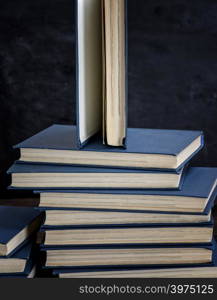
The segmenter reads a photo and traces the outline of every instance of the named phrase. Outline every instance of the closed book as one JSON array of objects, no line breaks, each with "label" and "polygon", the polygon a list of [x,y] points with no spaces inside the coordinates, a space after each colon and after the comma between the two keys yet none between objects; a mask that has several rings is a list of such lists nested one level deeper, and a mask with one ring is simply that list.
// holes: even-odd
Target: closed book
[{"label": "closed book", "polygon": [[72,269],[95,270],[99,269],[104,270],[108,270],[113,268],[117,270],[120,268],[132,268],[143,267],[152,268],[162,266],[172,267],[177,266],[214,266],[214,246],[197,245],[189,246],[183,245],[181,246],[175,245],[167,247],[161,245],[156,247],[150,246],[148,247],[137,247],[93,248],[82,249],[82,248],[77,249],[69,248],[44,248],[46,259],[45,268],[64,269]]},{"label": "closed book", "polygon": [[21,275],[28,274],[31,269],[32,269],[33,265],[33,260],[35,256],[36,249],[35,245],[34,240],[31,240],[12,255],[10,257],[0,256],[0,278],[1,276],[5,276],[8,274],[12,275],[19,274]]},{"label": "closed book", "polygon": [[48,165],[42,164],[27,164],[15,163],[7,172],[12,175],[12,180],[11,187],[14,188],[44,189],[59,188],[72,189],[87,188],[113,188],[118,189],[125,188],[134,189],[139,188],[144,189],[148,188],[155,189],[179,189],[183,178],[183,169],[179,172],[147,171],[143,170],[118,169],[102,168],[84,167]]},{"label": "closed book", "polygon": [[182,279],[191,278],[217,278],[217,266],[201,266],[199,267],[188,267],[182,268],[184,267],[176,268],[178,267],[168,268],[143,269],[121,270],[112,270],[106,271],[108,270],[100,271],[102,270],[92,271],[82,271],[73,272],[73,270],[59,270],[61,271],[56,270],[53,272],[54,276],[61,278],[81,279],[82,278],[90,279],[93,278],[130,278],[145,278],[149,279],[156,278],[184,278]]},{"label": "closed book", "polygon": [[[53,274],[61,278],[217,278],[217,254],[216,243],[214,240],[214,243],[211,263],[206,264],[206,263],[191,265],[177,265],[163,266],[161,265],[140,267],[136,266],[116,268],[110,268],[112,267],[105,268],[101,267],[101,268],[78,268],[54,268]],[[198,249],[195,251],[192,247],[192,258],[196,254]],[[171,258],[173,259],[175,253],[173,253]],[[177,249],[177,253],[180,251]]]},{"label": "closed book", "polygon": [[217,191],[217,168],[198,168],[194,167],[188,169],[185,175],[181,190],[176,191],[170,190],[163,191],[151,190],[128,190],[130,189],[120,190],[109,189],[101,190],[56,190],[38,191],[35,193],[40,193],[40,202],[38,206],[48,208],[76,209],[105,210],[132,211],[147,212],[145,211],[160,212],[192,213],[208,215],[216,197]]},{"label": "closed book", "polygon": [[108,147],[102,144],[99,134],[94,137],[79,151],[77,148],[76,127],[74,126],[54,125],[14,147],[20,148],[21,152],[20,160],[25,162],[48,163],[97,166],[105,167],[132,168],[151,169],[178,170],[184,166],[204,145],[203,133],[199,131],[171,130],[143,129],[127,129],[128,140],[126,149],[120,147],[118,148]]},{"label": "closed book", "polygon": [[0,274],[0,279],[30,279],[36,278],[37,270],[37,266],[35,265],[30,264],[28,268],[25,272],[21,273],[14,273]]},{"label": "closed book", "polygon": [[151,224],[156,225],[160,223],[165,225],[178,224],[206,224],[212,221],[211,210],[208,215],[200,214],[189,214],[167,213],[155,213],[145,212],[143,213],[133,212],[101,211],[81,210],[63,210],[47,209],[45,212],[45,220],[43,228],[47,229],[55,229],[72,227],[76,228],[101,227],[127,227],[144,226],[147,224]]},{"label": "closed book", "polygon": [[73,228],[75,227],[49,229],[43,230],[44,240],[43,244],[47,247],[60,246],[68,246],[81,247],[98,246],[103,247],[108,245],[112,246],[131,245],[158,245],[162,244],[164,245],[185,244],[189,245],[198,244],[208,244],[212,243],[213,235],[213,223],[212,222],[205,224],[172,224],[168,225],[162,224],[145,224],[144,226],[126,227],[100,227],[95,228],[94,226],[86,228]]},{"label": "closed book", "polygon": [[8,256],[15,252],[17,248],[23,244],[27,239],[39,229],[42,223],[43,215],[44,214],[38,211],[33,208],[27,208],[21,207],[23,208],[13,207],[5,207],[1,206],[0,209],[0,256]]}]

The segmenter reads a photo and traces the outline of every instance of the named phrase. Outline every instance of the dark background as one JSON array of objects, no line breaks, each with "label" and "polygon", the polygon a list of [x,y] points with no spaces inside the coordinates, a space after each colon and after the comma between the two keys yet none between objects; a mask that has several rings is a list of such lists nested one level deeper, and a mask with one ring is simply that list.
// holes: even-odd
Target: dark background
[{"label": "dark background", "polygon": [[[206,146],[202,153],[193,160],[193,165],[206,166],[217,166],[216,146],[217,102],[217,1],[213,0],[129,0],[128,6],[129,62],[129,127],[138,127],[173,129],[189,129],[204,130],[206,137]],[[35,1],[25,0],[1,0],[0,7],[0,146],[0,184],[1,190],[0,197],[17,197],[19,193],[6,193],[6,185],[10,182],[4,173],[17,156],[11,147],[54,123],[70,124],[75,122],[75,94],[74,19],[73,0],[39,0]]]}]

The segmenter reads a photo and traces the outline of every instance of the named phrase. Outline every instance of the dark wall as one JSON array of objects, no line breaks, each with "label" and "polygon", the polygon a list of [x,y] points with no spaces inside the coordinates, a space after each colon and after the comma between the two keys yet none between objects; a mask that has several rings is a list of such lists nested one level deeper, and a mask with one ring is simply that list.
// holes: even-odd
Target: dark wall
[{"label": "dark wall", "polygon": [[[217,100],[217,0],[129,0],[129,126],[134,127],[188,129],[204,130],[206,135],[206,146],[204,151],[194,160],[192,164],[217,166],[216,146]],[[75,73],[73,15],[73,0],[20,0],[16,1],[8,0],[0,3],[0,119],[0,168],[2,172],[0,177],[2,189],[6,186],[7,182],[4,172],[17,155],[11,150],[11,146],[30,136],[54,123],[74,123],[75,119],[74,94]]]}]

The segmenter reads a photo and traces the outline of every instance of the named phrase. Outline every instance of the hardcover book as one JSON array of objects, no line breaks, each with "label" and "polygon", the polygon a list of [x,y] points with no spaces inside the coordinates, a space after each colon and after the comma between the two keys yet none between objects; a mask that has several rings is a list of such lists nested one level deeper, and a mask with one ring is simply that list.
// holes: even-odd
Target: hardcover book
[{"label": "hardcover book", "polygon": [[208,223],[212,221],[211,212],[207,215],[196,214],[160,213],[153,213],[145,212],[147,213],[129,212],[101,211],[81,210],[57,210],[49,209],[45,211],[45,222],[42,228],[49,228],[54,229],[73,227],[77,228],[78,227],[83,228],[92,226],[93,227],[112,227],[122,226],[128,227],[133,226],[143,226],[146,224],[159,224],[159,223],[167,225],[176,224],[199,224]]},{"label": "hardcover book", "polygon": [[20,278],[27,279],[32,279],[36,277],[37,270],[37,266],[35,265],[31,265],[27,268],[26,268],[25,272],[21,273],[14,273],[0,274],[0,279],[7,279],[5,278],[12,279],[22,279]]},{"label": "hardcover book", "polygon": [[98,188],[102,189],[109,188],[119,189],[124,188],[134,189],[138,188],[145,189],[149,188],[152,189],[179,189],[183,178],[183,169],[178,172],[148,171],[142,170],[119,169],[84,167],[47,165],[43,164],[27,164],[15,163],[7,172],[12,175],[12,181],[11,186],[12,188],[49,189],[53,188],[56,189],[61,189]]},{"label": "hardcover book", "polygon": [[203,133],[196,131],[172,130],[142,129],[128,129],[128,143],[126,149],[120,147],[116,148],[103,145],[99,135],[94,137],[85,145],[81,151],[77,150],[76,126],[54,125],[19,144],[14,147],[20,148],[21,154],[20,161],[27,162],[59,164],[84,165],[94,166],[126,168],[157,169],[171,170],[169,171],[180,170],[203,146],[204,142]]},{"label": "hardcover book", "polygon": [[42,223],[43,215],[40,211],[38,211],[33,208],[6,207],[0,206],[0,254],[2,256],[8,256],[12,254],[20,246],[33,234],[39,229]]},{"label": "hardcover book", "polygon": [[77,209],[104,210],[129,211],[148,212],[169,212],[197,214],[203,214],[208,215],[216,197],[217,193],[217,168],[202,168],[194,167],[188,169],[184,177],[182,189],[178,191],[166,190],[168,191],[146,190],[116,190],[112,189],[98,190],[56,190],[38,191],[35,193],[40,193],[40,202],[38,206],[48,208]]},{"label": "hardcover book", "polygon": [[146,247],[134,248],[136,247],[126,248],[121,247],[115,248],[105,248],[73,249],[74,248],[45,249],[46,259],[45,268],[64,269],[82,269],[84,270],[88,268],[89,271],[94,270],[101,269],[101,271],[113,268],[117,270],[120,268],[127,268],[148,267],[150,268],[164,266],[170,267],[179,266],[213,266],[213,257],[214,255],[212,246],[210,247],[195,245],[191,247],[174,245],[176,246],[164,247],[160,246],[156,247]]},{"label": "hardcover book", "polygon": [[33,263],[33,259],[35,248],[34,241],[30,241],[12,255],[10,257],[0,256],[0,276],[1,276],[9,274],[27,274],[31,268]]},{"label": "hardcover book", "polygon": [[109,246],[134,245],[168,245],[185,244],[189,245],[198,244],[208,244],[212,243],[213,237],[213,223],[208,223],[206,224],[172,224],[168,225],[162,224],[147,224],[143,226],[127,227],[103,227],[97,228],[93,227],[85,228],[73,228],[73,227],[54,229],[47,229],[43,231],[44,235],[44,240],[43,245],[47,247],[60,246],[73,246],[77,247],[100,246],[104,246],[111,245]]},{"label": "hardcover book", "polygon": [[[167,267],[160,265],[154,267],[146,265],[145,267],[141,267],[131,266],[131,268],[122,267],[122,268],[97,268],[76,268],[54,268],[53,274],[61,278],[217,278],[217,255],[216,242],[214,242],[214,245],[211,263],[207,264],[202,263],[201,265],[196,264],[193,266],[186,265],[184,268],[182,265],[176,266],[171,265]],[[198,249],[195,251],[193,248],[191,253],[195,260],[198,259],[193,255],[197,253]],[[172,259],[176,256],[175,251],[173,251],[172,255]],[[53,257],[51,254],[51,258],[50,262],[52,261]],[[178,254],[180,252],[176,249]],[[161,256],[161,253],[158,255]],[[49,265],[49,261],[47,264]],[[160,258],[163,259],[163,257]],[[187,262],[190,263],[190,261]]]},{"label": "hardcover book", "polygon": [[121,270],[115,271],[117,270],[101,271],[102,270],[94,271],[82,271],[73,272],[73,270],[64,270],[60,271],[56,270],[52,273],[60,278],[70,278],[74,279],[87,278],[149,278],[147,279],[156,278],[213,278],[217,278],[217,267],[215,266],[205,267],[198,267],[172,268],[166,268],[144,269]]},{"label": "hardcover book", "polygon": [[77,135],[80,146],[86,143],[89,138],[98,132],[102,132],[101,137],[101,141],[111,146],[125,146],[126,134],[127,81],[127,5],[125,0],[75,0],[76,24],[76,60],[77,76],[76,80],[77,108]]}]

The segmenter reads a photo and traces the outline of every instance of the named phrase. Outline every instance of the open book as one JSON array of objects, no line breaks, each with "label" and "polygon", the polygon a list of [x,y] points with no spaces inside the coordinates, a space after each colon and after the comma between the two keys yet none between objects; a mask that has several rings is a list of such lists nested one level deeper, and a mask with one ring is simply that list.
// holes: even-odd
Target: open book
[{"label": "open book", "polygon": [[90,137],[99,132],[102,132],[102,136],[104,143],[112,146],[124,146],[126,137],[126,54],[126,32],[125,28],[126,24],[126,5],[125,0],[76,0],[76,25],[77,39],[76,37],[77,63],[77,124],[79,143],[84,144]]}]

